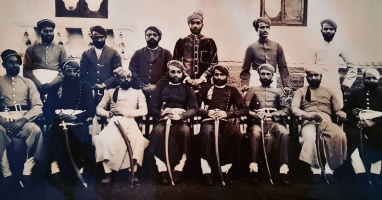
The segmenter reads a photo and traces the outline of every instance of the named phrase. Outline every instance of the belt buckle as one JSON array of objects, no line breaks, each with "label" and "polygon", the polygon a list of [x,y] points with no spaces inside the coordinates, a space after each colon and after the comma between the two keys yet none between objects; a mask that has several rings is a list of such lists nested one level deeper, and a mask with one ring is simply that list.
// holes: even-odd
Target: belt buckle
[{"label": "belt buckle", "polygon": [[15,107],[15,111],[20,111],[21,113],[22,109],[22,108],[20,104],[15,104],[14,107]]}]

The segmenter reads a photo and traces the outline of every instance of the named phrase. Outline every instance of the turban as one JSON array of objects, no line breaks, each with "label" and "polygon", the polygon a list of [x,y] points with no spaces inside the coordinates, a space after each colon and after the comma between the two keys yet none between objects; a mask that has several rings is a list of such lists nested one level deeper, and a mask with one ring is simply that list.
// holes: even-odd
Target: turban
[{"label": "turban", "polygon": [[260,71],[263,69],[270,71],[273,75],[275,71],[275,68],[270,64],[263,64],[261,65],[257,68],[257,70],[260,75]]},{"label": "turban", "polygon": [[131,71],[127,68],[123,67],[119,67],[113,71],[114,75],[117,76],[125,76],[132,75]]},{"label": "turban", "polygon": [[37,22],[37,27],[40,31],[41,30],[46,27],[50,27],[54,29],[55,27],[55,23],[52,21],[48,19],[44,19]]},{"label": "turban", "polygon": [[17,60],[18,60],[20,65],[22,64],[22,60],[19,54],[15,51],[10,49],[8,49],[4,50],[1,54],[1,57],[3,61],[4,62],[6,58],[13,56],[16,56]]},{"label": "turban", "polygon": [[320,24],[321,24],[321,28],[323,25],[324,24],[326,24],[324,23],[328,24],[336,30],[337,30],[337,25],[333,20],[329,19],[324,19],[326,20],[322,20]]},{"label": "turban", "polygon": [[181,70],[183,71],[184,69],[184,65],[182,64],[183,63],[177,60],[170,60],[167,64],[168,69],[169,69],[171,65],[172,66],[176,67]]},{"label": "turban", "polygon": [[97,25],[98,26],[94,26],[90,28],[90,33],[92,34],[93,31],[97,32],[102,35],[105,36],[107,35],[107,33],[106,29],[102,27]]},{"label": "turban", "polygon": [[365,70],[363,74],[366,75],[364,74],[369,73],[373,75],[379,80],[380,78],[380,74],[378,70],[374,68],[369,68]]},{"label": "turban", "polygon": [[203,13],[200,11],[195,11],[197,12],[193,12],[189,17],[188,15],[187,22],[189,23],[194,19],[200,19],[202,22],[204,18],[203,17]]},{"label": "turban", "polygon": [[162,35],[162,31],[161,33],[160,29],[158,29],[158,28],[154,26],[152,26],[148,27],[145,31],[145,35],[148,30],[149,30],[153,31],[159,35],[159,37],[160,39]]},{"label": "turban", "polygon": [[313,66],[308,66],[305,70],[306,74],[308,72],[318,73],[316,74],[322,74],[322,67],[318,65],[311,65]]},{"label": "turban", "polygon": [[222,65],[215,65],[213,69],[216,70],[218,70],[224,74],[224,75],[229,76],[229,71],[227,67]]},{"label": "turban", "polygon": [[72,66],[70,67],[77,69],[75,70],[79,70],[80,67],[77,61],[73,60],[69,60],[65,62],[64,62],[61,67],[62,71],[66,71],[65,70],[68,66]]},{"label": "turban", "polygon": [[258,26],[260,22],[262,22],[270,26],[271,26],[271,22],[269,18],[265,17],[261,17],[253,21],[253,25],[256,31],[258,30],[259,26]]}]

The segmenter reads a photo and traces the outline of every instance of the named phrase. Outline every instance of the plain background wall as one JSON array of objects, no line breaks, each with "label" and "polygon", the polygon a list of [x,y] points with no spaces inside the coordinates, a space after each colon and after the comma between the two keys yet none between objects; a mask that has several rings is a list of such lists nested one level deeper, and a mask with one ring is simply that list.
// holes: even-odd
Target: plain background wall
[{"label": "plain background wall", "polygon": [[[203,34],[213,38],[217,44],[219,60],[232,61],[242,61],[246,47],[259,38],[252,25],[252,21],[258,17],[260,12],[260,0],[142,0],[138,1],[130,0],[109,0],[109,19],[88,19],[55,17],[55,0],[0,0],[0,17],[1,21],[0,38],[0,51],[9,48],[21,51],[23,34],[25,29],[23,26],[36,26],[36,22],[44,18],[52,19],[58,26],[87,27],[98,24],[110,28],[128,28],[131,32],[126,39],[126,54],[130,55],[137,49],[145,46],[144,33],[145,28],[152,25],[159,27],[164,32],[160,45],[172,52],[175,44],[176,40],[189,34],[189,30],[186,20],[188,15],[197,10],[201,10],[205,16]],[[338,25],[338,30],[335,39],[342,43],[344,49],[350,49],[356,52],[352,58],[357,62],[382,62],[382,25],[380,21],[382,17],[382,0],[309,0],[308,5],[308,27],[272,26],[269,38],[278,42],[283,46],[289,65],[305,63],[315,42],[323,40],[320,31],[320,20],[330,18],[336,21]],[[4,69],[0,68],[0,74],[5,74]]]}]

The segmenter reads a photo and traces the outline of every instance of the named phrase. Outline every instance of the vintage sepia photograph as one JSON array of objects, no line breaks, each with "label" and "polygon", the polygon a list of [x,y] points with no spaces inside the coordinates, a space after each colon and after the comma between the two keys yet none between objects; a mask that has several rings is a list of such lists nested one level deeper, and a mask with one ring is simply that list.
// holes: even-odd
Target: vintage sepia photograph
[{"label": "vintage sepia photograph", "polygon": [[382,199],[382,83],[381,79],[382,65],[382,0],[96,0],[0,0],[0,56],[2,65],[0,72],[0,199],[55,199],[167,199],[323,199]]}]

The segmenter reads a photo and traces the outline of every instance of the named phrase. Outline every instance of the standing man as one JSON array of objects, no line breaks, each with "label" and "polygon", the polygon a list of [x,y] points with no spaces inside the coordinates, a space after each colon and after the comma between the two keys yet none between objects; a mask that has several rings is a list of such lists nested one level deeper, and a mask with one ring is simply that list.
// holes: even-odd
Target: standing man
[{"label": "standing man", "polygon": [[[60,173],[61,169],[71,169],[67,172],[72,172],[69,177],[75,177],[75,173],[70,160],[68,156],[73,156],[76,165],[80,170],[83,166],[82,160],[87,161],[91,160],[90,154],[85,157],[84,152],[91,152],[91,137],[88,126],[87,119],[94,116],[95,112],[95,107],[92,94],[92,90],[89,83],[81,81],[79,76],[80,66],[76,61],[71,60],[62,64],[61,68],[64,75],[64,80],[61,84],[54,86],[49,94],[44,107],[44,113],[49,125],[53,124],[50,129],[50,138],[49,151],[50,156],[48,159],[51,165],[51,180],[54,185],[60,186],[64,186],[64,181]],[[72,155],[68,154],[65,143],[65,134],[62,126],[59,125],[64,121],[67,125],[68,131],[68,137]],[[63,174],[68,175],[68,173]]]},{"label": "standing man", "polygon": [[[190,87],[183,84],[183,78],[184,67],[182,63],[175,60],[173,60],[168,63],[169,79],[168,83],[162,87],[157,87],[151,97],[149,107],[149,113],[153,116],[161,119],[157,126],[152,131],[150,135],[150,140],[149,153],[153,154],[158,168],[160,184],[168,184],[170,183],[167,170],[173,170],[166,167],[165,140],[165,132],[169,131],[169,139],[168,143],[169,159],[168,161],[172,168],[174,165],[173,181],[176,183],[180,182],[182,171],[188,156],[187,155],[190,151],[190,126],[184,122],[195,115],[196,115],[198,108],[195,93]],[[166,130],[166,122],[169,118],[171,121],[171,125],[169,130]]]},{"label": "standing man", "polygon": [[25,54],[24,59],[23,72],[23,76],[33,81],[37,87],[39,91],[41,96],[47,94],[52,86],[62,83],[63,79],[63,75],[60,71],[59,66],[67,59],[67,55],[64,46],[53,43],[54,35],[55,23],[48,19],[43,19],[37,23],[37,27],[41,37],[41,42],[31,45],[27,48]]},{"label": "standing man", "polygon": [[[355,183],[360,184],[369,184],[366,175],[365,163],[367,167],[371,162],[370,175],[372,185],[380,185],[380,177],[382,158],[382,148],[381,144],[382,140],[382,136],[381,132],[382,126],[382,103],[381,105],[382,97],[382,89],[378,87],[378,81],[380,78],[380,74],[378,70],[371,68],[364,70],[363,77],[364,87],[353,91],[345,105],[344,110],[347,114],[350,123],[348,123],[349,127],[347,132],[347,136],[349,147],[349,153],[354,170],[356,174],[356,179]],[[358,118],[365,112],[366,117],[369,112],[371,113],[376,111],[380,115],[363,119]],[[360,128],[362,131],[363,148],[361,152]],[[360,155],[364,152],[363,159]]]},{"label": "standing man", "polygon": [[185,67],[185,72],[190,76],[185,80],[191,85],[195,86],[207,81],[212,75],[212,66],[218,64],[217,48],[215,43],[213,39],[205,36],[201,34],[202,29],[204,25],[203,22],[203,13],[200,11],[196,11],[187,18],[187,22],[190,28],[191,34],[183,38],[181,38],[177,41],[174,49],[173,58],[182,62]]},{"label": "standing man", "polygon": [[[242,134],[236,125],[227,120],[249,114],[248,113],[248,108],[245,104],[244,100],[238,90],[234,87],[226,85],[229,74],[228,70],[225,66],[219,65],[215,65],[213,68],[213,79],[214,85],[204,85],[198,94],[198,106],[204,101],[205,108],[199,108],[198,115],[202,116],[204,119],[201,125],[200,138],[201,166],[204,177],[204,181],[206,185],[212,185],[211,170],[210,164],[215,156],[213,148],[214,139],[214,123],[217,118],[219,121],[219,143],[218,147],[220,152],[221,170],[223,174],[224,180],[227,184],[233,184],[233,180],[228,177],[228,172],[231,167],[233,162],[239,158]],[[232,106],[236,109],[231,110]]]},{"label": "standing man", "polygon": [[144,93],[147,100],[155,88],[157,83],[161,77],[165,75],[167,71],[167,64],[172,58],[171,53],[167,50],[159,46],[159,42],[162,36],[162,33],[157,27],[151,26],[145,30],[145,37],[147,46],[140,49],[135,52],[132,57],[129,66],[130,71],[131,71],[134,78],[139,82],[139,86],[141,86]]},{"label": "standing man", "polygon": [[[275,152],[277,156],[278,162],[277,162],[280,167],[280,180],[283,185],[289,185],[289,181],[287,177],[290,151],[290,140],[288,132],[284,126],[280,124],[281,118],[286,116],[290,113],[285,101],[285,96],[283,92],[280,88],[274,88],[270,87],[272,82],[275,70],[273,66],[269,64],[263,64],[258,67],[260,78],[261,86],[251,87],[248,91],[245,97],[245,102],[248,107],[249,105],[250,124],[249,129],[249,136],[251,149],[250,177],[249,182],[253,184],[258,184],[258,155],[261,145],[261,131],[264,131],[264,135],[267,140],[266,144],[267,153]],[[263,109],[271,109],[275,112],[267,113]],[[261,130],[261,120],[264,120],[264,130]]]},{"label": "standing man", "polygon": [[[40,129],[33,121],[37,116],[42,114],[42,104],[39,93],[34,83],[29,79],[19,76],[20,66],[22,64],[21,57],[15,52],[17,51],[7,49],[1,53],[2,63],[3,66],[6,70],[6,75],[0,76],[0,93],[1,97],[0,102],[0,154],[2,158],[1,163],[1,167],[4,178],[4,185],[13,185],[15,180],[10,169],[10,165],[7,152],[13,146],[11,143],[13,138],[19,138],[25,141],[28,149],[27,152],[27,159],[24,165],[23,172],[23,179],[22,181],[24,185],[30,185],[31,181],[30,176],[36,160],[40,162],[44,161],[44,150],[42,133]],[[14,149],[14,151],[21,151],[17,149]]]},{"label": "standing man", "polygon": [[[306,69],[306,78],[309,84],[310,85],[299,89],[295,92],[292,102],[292,111],[295,116],[304,118],[301,131],[300,141],[302,148],[299,159],[309,164],[313,173],[313,183],[318,184],[320,181],[321,173],[326,173],[329,182],[333,183],[337,182],[333,175],[333,170],[340,166],[346,158],[347,148],[347,143],[346,136],[339,126],[331,121],[331,116],[336,115],[340,121],[346,121],[346,114],[341,109],[340,103],[333,91],[320,85],[322,77],[322,73],[319,67],[316,66],[311,68]],[[322,158],[326,158],[325,171],[321,171],[318,161],[317,153],[322,153],[317,151],[315,143],[317,131],[323,136],[324,147]],[[318,124],[319,130],[316,130],[316,125]]]},{"label": "standing man", "polygon": [[[253,26],[258,33],[259,37],[258,41],[250,45],[246,50],[242,68],[242,72],[240,73],[240,77],[242,86],[242,90],[247,90],[251,86],[260,86],[259,77],[258,71],[256,71],[259,66],[263,64],[268,63],[275,67],[275,69],[277,65],[281,78],[281,82],[283,86],[283,90],[288,93],[291,92],[290,85],[290,78],[288,69],[282,46],[278,43],[268,39],[269,34],[271,25],[270,19],[266,17],[260,17],[253,22]],[[271,87],[277,87],[276,79],[274,76]]]},{"label": "standing man", "polygon": [[113,75],[113,71],[119,67],[122,67],[121,58],[118,52],[114,49],[105,45],[107,34],[107,30],[100,26],[94,26],[90,28],[91,37],[94,46],[87,50],[83,52],[82,57],[80,61],[80,70],[81,78],[86,81],[91,85],[93,89],[100,90],[108,89],[117,87],[118,83],[117,79]]},{"label": "standing man", "polygon": [[[101,182],[103,184],[107,184],[113,182],[113,177],[112,172],[128,168],[136,173],[137,165],[142,166],[144,151],[148,145],[148,141],[141,132],[134,118],[146,115],[147,113],[147,106],[145,97],[141,90],[132,87],[132,73],[127,69],[120,67],[113,72],[117,75],[119,82],[119,87],[107,90],[101,101],[97,107],[97,114],[103,117],[109,118],[109,123],[100,133],[100,134],[93,137],[93,141],[96,148],[96,162],[102,162],[105,173],[105,176]],[[129,160],[129,155],[127,152],[127,148],[120,131],[114,122],[119,121],[123,128],[131,144],[133,157],[134,166],[131,166]],[[134,182],[138,182],[137,177],[130,177]],[[110,108],[110,110],[105,109]]]},{"label": "standing man", "polygon": [[[349,55],[344,52],[341,45],[334,41],[333,40],[337,30],[337,25],[332,19],[326,19],[321,22],[321,32],[324,40],[321,41],[316,47],[313,53],[313,66],[318,66],[322,69],[323,77],[321,84],[323,86],[331,89],[336,95],[339,102],[342,107],[343,105],[343,94],[342,90],[345,88],[351,88],[352,84],[353,84],[357,77],[357,66],[351,62]],[[339,79],[340,79],[338,70],[342,67],[339,62],[339,57],[341,57],[349,69],[341,86]]]}]

